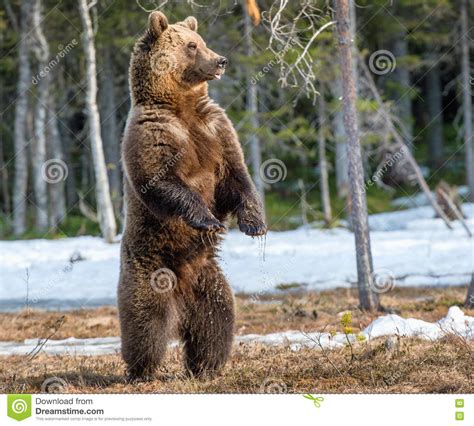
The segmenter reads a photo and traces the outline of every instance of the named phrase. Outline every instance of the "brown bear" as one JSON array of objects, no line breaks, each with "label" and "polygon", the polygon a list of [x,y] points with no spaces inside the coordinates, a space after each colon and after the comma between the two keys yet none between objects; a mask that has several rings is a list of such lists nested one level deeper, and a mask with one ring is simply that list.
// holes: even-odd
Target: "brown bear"
[{"label": "brown bear", "polygon": [[197,21],[193,16],[171,26],[162,12],[151,12],[147,32],[135,43],[130,64],[130,86],[132,103],[122,143],[126,220],[121,245],[121,263],[118,302],[122,341],[122,355],[131,379],[151,377],[162,359],[170,339],[176,335],[183,341],[185,365],[190,373],[197,375],[218,370],[229,356],[233,337],[234,316],[233,297],[229,286],[216,261],[218,245],[225,228],[224,222],[232,215],[236,217],[240,230],[250,236],[260,236],[267,233],[261,201],[249,176],[237,135],[224,110],[208,97],[208,81],[221,78],[228,60],[210,50],[197,32]]}]

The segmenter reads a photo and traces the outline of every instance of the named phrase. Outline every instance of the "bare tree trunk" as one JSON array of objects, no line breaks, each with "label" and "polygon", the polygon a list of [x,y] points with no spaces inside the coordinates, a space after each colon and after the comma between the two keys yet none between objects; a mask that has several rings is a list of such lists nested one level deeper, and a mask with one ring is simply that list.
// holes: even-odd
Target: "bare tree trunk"
[{"label": "bare tree trunk", "polygon": [[19,32],[20,30],[16,16],[13,10],[9,0],[4,0],[3,3],[5,8],[6,14],[15,32]]},{"label": "bare tree trunk", "polygon": [[3,139],[1,133],[0,134],[0,174],[2,185],[2,190],[3,212],[7,218],[11,213],[10,205],[11,207],[9,188],[9,181],[8,170],[5,164],[4,158],[4,150]]},{"label": "bare tree trunk", "polygon": [[467,295],[465,303],[465,307],[470,308],[474,308],[474,273],[472,273],[471,280]]},{"label": "bare tree trunk", "polygon": [[86,59],[87,77],[86,105],[89,121],[89,135],[91,144],[96,183],[96,193],[100,227],[103,235],[107,242],[113,242],[116,235],[116,225],[110,193],[100,128],[100,118],[97,103],[96,53],[94,43],[94,35],[89,10],[90,9],[87,0],[79,0],[78,4],[83,30],[82,34],[84,51]]},{"label": "bare tree trunk", "polygon": [[328,178],[328,172],[326,156],[326,140],[325,135],[326,117],[326,104],[323,91],[322,89],[319,98],[319,128],[318,141],[320,180],[321,201],[323,209],[324,219],[327,226],[330,226],[332,219],[332,212],[331,208],[329,187]]},{"label": "bare tree trunk", "polygon": [[69,84],[62,69],[58,69],[57,84],[60,96],[56,113],[57,115],[61,111],[62,120],[58,121],[58,129],[61,140],[61,144],[63,148],[63,155],[65,163],[68,165],[68,175],[65,184],[66,209],[68,210],[76,206],[78,201],[76,181],[76,171],[74,165],[73,157],[75,146],[74,142],[71,137],[72,133],[70,129],[72,118],[72,109],[69,101],[68,90]]},{"label": "bare tree trunk", "polygon": [[[264,183],[260,174],[261,158],[261,150],[260,141],[256,132],[259,128],[258,107],[258,98],[257,83],[252,81],[250,74],[247,80],[247,113],[249,116],[251,130],[250,141],[250,160],[251,162],[253,175],[252,176],[257,190],[262,200],[263,205],[265,205],[264,190]],[[244,28],[246,47],[248,57],[254,56],[254,53],[252,37],[252,24],[246,5],[245,9],[244,18],[245,27]]]},{"label": "bare tree trunk", "polygon": [[35,196],[36,218],[36,229],[39,231],[45,231],[48,227],[48,193],[47,180],[44,175],[43,168],[46,161],[46,117],[49,86],[49,73],[41,77],[42,71],[46,69],[49,56],[49,47],[43,32],[41,12],[41,0],[35,0],[33,8],[33,23],[34,41],[33,48],[38,64],[37,73],[39,80],[37,86],[37,97],[34,115],[34,142],[32,151],[33,179],[33,184]]},{"label": "bare tree trunk", "polygon": [[347,0],[336,0],[335,5],[338,35],[339,39],[339,52],[341,67],[343,87],[344,122],[348,142],[347,146],[349,166],[349,180],[352,209],[352,225],[354,230],[357,262],[359,298],[361,309],[372,311],[379,309],[378,295],[372,291],[373,269],[366,200],[364,191],[363,172],[356,106],[356,94],[352,62],[352,40],[350,32],[349,5]]},{"label": "bare tree trunk", "polygon": [[298,185],[300,192],[300,199],[301,213],[303,226],[307,227],[308,223],[308,205],[305,187],[304,182],[300,177],[298,180]]},{"label": "bare tree trunk", "polygon": [[[348,171],[348,165],[346,141],[346,136],[344,126],[344,115],[341,104],[341,108],[336,108],[334,112],[332,121],[333,133],[336,145],[336,184],[338,197],[346,200],[346,206],[348,207],[350,204],[347,200],[349,190]],[[355,43],[356,29],[356,19],[355,0],[350,0],[350,31],[351,39],[354,41],[352,45],[353,54],[352,71],[354,79],[354,83],[357,97],[358,89],[358,75],[357,58],[355,54],[357,47]],[[342,98],[342,80],[340,76],[334,83],[332,94],[338,104]],[[346,211],[348,217],[351,213],[347,207]]]},{"label": "bare tree trunk", "polygon": [[19,43],[18,69],[19,74],[15,107],[14,136],[14,153],[15,163],[13,193],[13,233],[17,236],[23,234],[26,229],[27,194],[28,170],[28,147],[26,134],[27,130],[28,100],[27,92],[31,86],[31,72],[28,54],[29,52],[29,38],[31,11],[31,3],[28,1],[21,1],[21,7]]},{"label": "bare tree trunk", "polygon": [[[59,179],[50,185],[50,198],[51,202],[50,227],[54,229],[65,219],[66,213],[65,186],[65,181],[72,170],[68,170],[67,177],[65,174],[64,179]],[[64,161],[61,137],[59,131],[59,127],[58,123],[56,105],[53,94],[49,94],[48,120],[48,135],[50,139],[50,155],[55,161],[60,163]]]},{"label": "bare tree trunk", "polygon": [[356,0],[349,0],[349,25],[350,35],[352,42],[352,74],[353,72],[355,90],[356,98],[357,99],[359,95],[359,83],[358,60],[358,49],[356,39],[357,22],[356,19]]},{"label": "bare tree trunk", "polygon": [[[409,149],[413,150],[413,121],[412,104],[411,91],[406,92],[411,86],[410,70],[405,66],[401,65],[397,65],[393,71],[392,76],[393,81],[397,83],[398,86],[393,98],[396,102],[395,105],[397,114],[400,119],[401,125],[401,133],[404,140]],[[393,53],[396,58],[402,58],[408,55],[408,49],[407,32],[405,27],[400,26],[400,29],[396,32],[394,41],[393,42]]]},{"label": "bare tree trunk", "polygon": [[[346,137],[344,127],[342,105],[341,103],[341,108],[335,108],[332,118],[332,130],[335,142],[335,147],[336,157],[335,161],[337,196],[342,199],[346,199],[348,195],[348,188],[349,184],[348,179],[348,163],[347,158]],[[332,84],[334,101],[339,104],[342,97],[342,82],[341,78],[337,78],[333,86]]]},{"label": "bare tree trunk", "polygon": [[466,175],[467,184],[469,189],[469,201],[474,202],[474,143],[472,121],[473,123],[472,108],[472,95],[470,77],[470,61],[469,48],[468,21],[467,0],[461,0],[461,28],[462,40],[461,44],[462,52],[462,81],[463,103],[463,117],[464,137],[465,153]]},{"label": "bare tree trunk", "polygon": [[432,168],[437,168],[441,166],[443,159],[443,126],[442,103],[442,93],[440,71],[439,67],[436,63],[437,59],[433,54],[429,54],[429,59],[431,63],[430,68],[426,76],[426,102],[429,122],[427,126],[429,163]]},{"label": "bare tree trunk", "polygon": [[104,148],[113,205],[116,217],[121,216],[122,184],[120,165],[120,142],[117,119],[115,90],[113,69],[114,65],[110,46],[106,46],[103,52],[104,64],[102,84],[102,89],[99,93],[102,101],[102,132],[104,144]]}]

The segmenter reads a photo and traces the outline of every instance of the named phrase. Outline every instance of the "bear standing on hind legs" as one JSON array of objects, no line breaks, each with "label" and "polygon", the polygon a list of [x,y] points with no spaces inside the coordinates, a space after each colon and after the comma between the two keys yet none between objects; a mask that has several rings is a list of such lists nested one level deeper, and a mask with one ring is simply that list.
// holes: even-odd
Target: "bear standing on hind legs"
[{"label": "bear standing on hind legs", "polygon": [[122,144],[122,155],[126,209],[126,223],[121,246],[121,265],[118,300],[122,342],[122,353],[131,379],[151,377],[163,358],[168,343],[175,334],[183,341],[186,367],[194,376],[215,371],[223,366],[231,350],[234,321],[233,297],[229,286],[216,261],[217,246],[225,229],[224,223],[231,214],[236,216],[240,230],[250,236],[260,236],[266,233],[262,205],[246,168],[237,135],[224,110],[208,98],[207,81],[221,79],[228,60],[210,50],[197,32],[197,21],[193,16],[171,26],[162,12],[151,12],[147,30],[134,47],[130,65],[130,83],[132,103]]}]

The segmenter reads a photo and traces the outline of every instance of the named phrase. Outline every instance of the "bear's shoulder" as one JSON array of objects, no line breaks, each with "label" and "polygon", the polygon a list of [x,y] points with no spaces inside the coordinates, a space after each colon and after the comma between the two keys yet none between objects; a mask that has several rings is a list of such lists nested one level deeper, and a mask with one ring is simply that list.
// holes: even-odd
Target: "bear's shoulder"
[{"label": "bear's shoulder", "polygon": [[131,110],[127,126],[128,129],[133,130],[145,137],[155,136],[159,134],[174,136],[178,139],[184,139],[188,134],[185,123],[169,110],[137,105]]}]

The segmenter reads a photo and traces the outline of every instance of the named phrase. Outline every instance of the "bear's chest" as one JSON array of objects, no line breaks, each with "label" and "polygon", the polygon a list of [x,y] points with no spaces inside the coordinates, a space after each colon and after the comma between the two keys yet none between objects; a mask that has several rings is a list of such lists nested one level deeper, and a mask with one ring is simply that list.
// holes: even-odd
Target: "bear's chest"
[{"label": "bear's chest", "polygon": [[186,145],[186,154],[188,166],[186,168],[187,181],[193,189],[197,191],[203,196],[206,201],[211,201],[213,197],[215,186],[221,173],[221,169],[223,160],[222,149],[222,144],[212,126],[201,120],[194,120],[187,123],[188,135],[188,139]]}]

